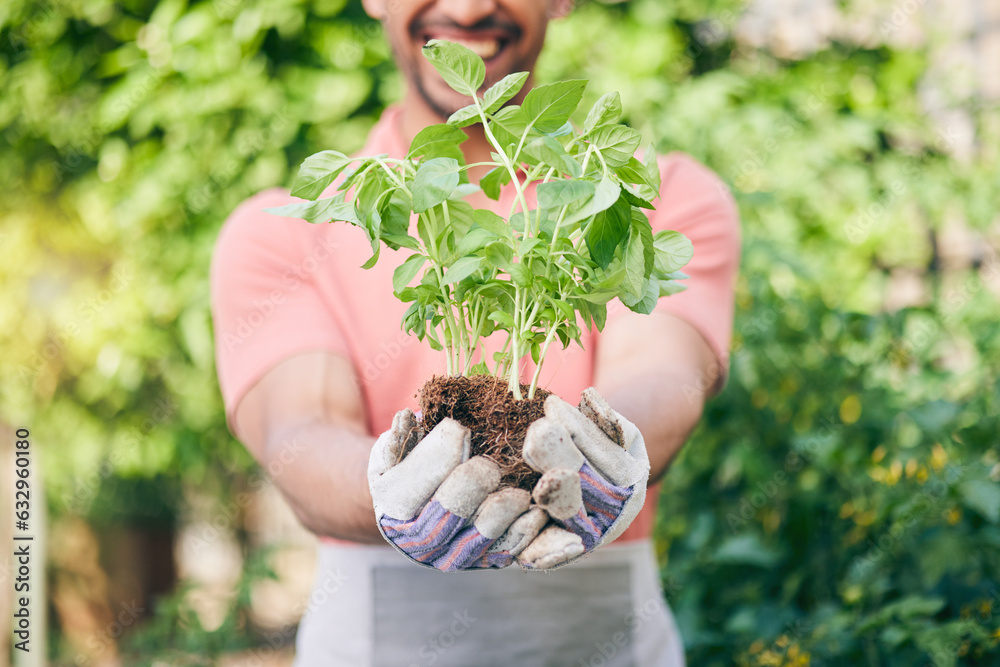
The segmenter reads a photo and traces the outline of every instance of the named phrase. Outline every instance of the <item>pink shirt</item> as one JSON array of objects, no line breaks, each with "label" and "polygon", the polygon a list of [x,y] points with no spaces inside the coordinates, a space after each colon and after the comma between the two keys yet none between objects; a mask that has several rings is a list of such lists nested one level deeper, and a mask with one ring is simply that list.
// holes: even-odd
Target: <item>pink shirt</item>
[{"label": "pink shirt", "polygon": [[[415,393],[430,376],[445,373],[444,355],[401,331],[401,318],[407,306],[393,297],[392,273],[411,251],[383,249],[378,264],[368,271],[361,268],[372,252],[363,232],[345,223],[314,225],[298,219],[277,217],[262,210],[296,201],[283,189],[273,188],[244,201],[226,221],[217,242],[210,274],[218,372],[228,422],[236,436],[234,412],[247,391],[278,363],[302,352],[328,351],[351,360],[367,410],[368,429],[373,436],[389,429],[393,415],[405,407],[416,409]],[[662,185],[657,211],[648,213],[654,230],[673,229],[684,233],[693,243],[695,256],[684,270],[690,277],[687,291],[659,301],[657,310],[674,314],[692,324],[705,337],[724,368],[727,364],[733,317],[733,285],[739,257],[739,225],[737,211],[729,191],[712,172],[684,154],[674,153],[660,158]],[[583,389],[593,384],[595,350],[600,340],[599,332],[584,332],[583,347],[550,348],[539,383],[575,405]],[[408,148],[398,128],[399,108],[388,108],[373,129],[360,155],[384,154],[402,159]],[[620,539],[646,538],[650,535],[658,493],[653,488],[640,515]],[[515,190],[508,185],[492,208],[503,216],[509,211]],[[608,321],[628,310],[616,300],[609,304]],[[522,379],[529,382],[535,367],[528,358],[522,369]],[[490,355],[503,343],[497,334],[486,344]],[[528,193],[529,207],[534,205],[534,191]]]}]

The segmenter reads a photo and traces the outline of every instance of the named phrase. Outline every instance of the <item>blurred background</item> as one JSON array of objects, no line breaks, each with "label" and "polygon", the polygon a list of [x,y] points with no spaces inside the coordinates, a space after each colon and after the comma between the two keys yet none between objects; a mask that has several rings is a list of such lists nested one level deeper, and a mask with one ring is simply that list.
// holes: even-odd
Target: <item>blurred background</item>
[{"label": "blurred background", "polygon": [[[638,0],[611,4],[584,1],[571,17],[552,25],[538,79],[590,78],[584,109],[603,92],[620,90],[627,120],[664,151],[684,150],[713,168],[731,186],[741,209],[745,240],[730,380],[666,479],[656,536],[666,597],[676,612],[692,665],[1000,665],[1000,111],[1000,1],[991,0]],[[0,470],[3,476],[0,616],[10,619],[13,446],[15,428],[31,429],[35,547],[46,559],[36,562],[33,652],[12,651],[6,630],[0,638],[0,660],[19,665],[289,665],[296,623],[310,603],[314,539],[299,527],[265,475],[227,431],[214,370],[208,291],[209,258],[220,224],[240,200],[264,188],[290,182],[301,159],[321,149],[357,150],[384,106],[400,97],[400,80],[378,26],[346,0],[8,0],[0,4],[0,348]]]}]

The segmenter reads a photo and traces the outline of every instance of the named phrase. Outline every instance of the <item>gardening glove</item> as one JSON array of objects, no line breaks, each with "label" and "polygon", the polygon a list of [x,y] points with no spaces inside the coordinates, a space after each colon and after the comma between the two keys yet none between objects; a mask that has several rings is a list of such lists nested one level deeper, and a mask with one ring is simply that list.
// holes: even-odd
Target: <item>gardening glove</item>
[{"label": "gardening glove", "polygon": [[499,467],[492,460],[479,456],[470,458],[470,431],[455,420],[446,417],[425,436],[412,411],[405,409],[395,415],[391,429],[380,436],[373,447],[369,462],[368,479],[380,532],[394,547],[415,562],[444,571],[506,567],[537,534],[548,517],[529,512],[530,495],[526,490],[507,488],[497,491],[501,478]]},{"label": "gardening glove", "polygon": [[566,564],[618,537],[636,517],[644,502],[650,466],[643,439],[637,427],[611,408],[592,387],[583,392],[579,408],[575,408],[555,395],[549,396],[544,403],[545,416],[533,422],[527,431],[523,453],[526,464],[543,474],[532,493],[535,502],[549,514],[556,524],[545,529],[520,553],[518,560],[528,568],[545,569]]}]

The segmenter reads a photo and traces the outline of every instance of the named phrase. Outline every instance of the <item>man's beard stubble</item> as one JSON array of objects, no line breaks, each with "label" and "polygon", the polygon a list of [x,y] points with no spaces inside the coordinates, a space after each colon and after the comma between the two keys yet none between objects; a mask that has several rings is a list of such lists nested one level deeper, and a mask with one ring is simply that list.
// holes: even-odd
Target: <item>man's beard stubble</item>
[{"label": "man's beard stubble", "polygon": [[[410,72],[410,77],[417,92],[430,109],[444,121],[454,113],[468,104],[472,103],[471,100],[453,108],[447,108],[433,98],[428,90],[422,75],[419,65],[414,64]],[[503,29],[510,34],[509,42],[517,42],[522,36],[522,32],[519,26],[512,22],[498,20],[493,17],[488,17],[473,26],[468,30]],[[436,27],[461,28],[461,26],[450,24],[425,23],[419,20],[410,27],[409,35],[412,40],[415,35],[424,33]],[[482,89],[488,88],[504,77],[499,75],[494,81],[489,77],[485,80]],[[394,54],[397,62],[401,62],[399,50],[393,47]],[[516,63],[510,73],[527,70],[519,69],[521,63]]]}]

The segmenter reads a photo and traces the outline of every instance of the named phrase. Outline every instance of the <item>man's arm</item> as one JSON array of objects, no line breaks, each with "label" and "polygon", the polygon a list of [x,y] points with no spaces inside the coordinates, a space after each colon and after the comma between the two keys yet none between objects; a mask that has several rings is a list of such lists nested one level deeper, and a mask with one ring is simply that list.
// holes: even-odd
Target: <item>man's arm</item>
[{"label": "man's arm", "polygon": [[237,435],[287,498],[300,521],[317,535],[371,543],[383,543],[377,528],[366,474],[370,450],[375,439],[367,434],[363,402],[350,361],[329,352],[309,352],[290,358],[278,364],[247,392],[235,411]]},{"label": "man's arm", "polygon": [[716,391],[721,380],[719,365],[708,343],[695,328],[680,318],[664,313],[642,315],[629,312],[609,321],[599,339],[595,365],[595,387],[613,408],[635,424],[643,435],[651,464],[650,485],[659,480],[701,417],[704,402]]}]

